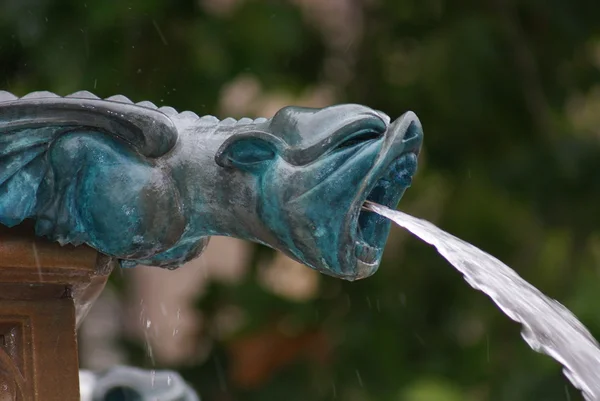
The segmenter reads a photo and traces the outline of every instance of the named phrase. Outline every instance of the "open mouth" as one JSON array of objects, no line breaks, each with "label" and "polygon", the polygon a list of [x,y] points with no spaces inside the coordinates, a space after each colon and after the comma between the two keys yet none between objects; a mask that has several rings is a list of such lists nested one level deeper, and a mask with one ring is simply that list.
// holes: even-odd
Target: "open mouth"
[{"label": "open mouth", "polygon": [[389,220],[375,213],[362,209],[362,205],[367,200],[391,208],[396,208],[404,192],[410,185],[417,168],[417,154],[413,152],[406,152],[390,162],[387,167],[382,169],[383,173],[365,193],[361,200],[356,219],[355,256],[366,265],[377,265],[381,258],[390,228]]}]

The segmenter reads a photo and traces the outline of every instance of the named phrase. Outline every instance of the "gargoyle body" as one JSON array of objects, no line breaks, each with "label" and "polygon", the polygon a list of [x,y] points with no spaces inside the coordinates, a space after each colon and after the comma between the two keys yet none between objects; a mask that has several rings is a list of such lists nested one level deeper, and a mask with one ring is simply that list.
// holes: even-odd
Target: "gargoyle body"
[{"label": "gargoyle body", "polygon": [[158,108],[150,102],[134,103],[121,95],[102,100],[88,92],[79,92],[63,98],[49,92],[37,92],[18,98],[7,92],[0,92],[0,224],[12,227],[27,219],[34,220],[37,234],[65,244],[86,244],[118,260],[125,267],[141,264],[175,268],[201,254],[210,236],[221,235],[250,240],[282,251],[296,260],[326,274],[351,280],[369,276],[377,270],[390,227],[388,221],[360,208],[366,199],[395,208],[414,175],[422,137],[421,125],[414,113],[408,112],[393,122],[385,114],[360,105],[341,105],[318,109],[286,107],[269,119],[218,119],[211,116],[200,117],[190,112],[179,113],[170,107]]}]

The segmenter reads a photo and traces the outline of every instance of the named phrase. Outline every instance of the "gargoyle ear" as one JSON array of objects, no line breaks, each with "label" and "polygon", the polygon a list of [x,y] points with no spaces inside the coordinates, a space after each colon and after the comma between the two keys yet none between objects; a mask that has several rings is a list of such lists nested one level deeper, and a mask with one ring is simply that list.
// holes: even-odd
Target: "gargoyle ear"
[{"label": "gargoyle ear", "polygon": [[215,160],[221,167],[233,167],[250,172],[258,172],[267,166],[276,156],[277,150],[273,143],[265,139],[254,136],[243,136],[241,137],[232,137],[224,143],[216,154]]}]

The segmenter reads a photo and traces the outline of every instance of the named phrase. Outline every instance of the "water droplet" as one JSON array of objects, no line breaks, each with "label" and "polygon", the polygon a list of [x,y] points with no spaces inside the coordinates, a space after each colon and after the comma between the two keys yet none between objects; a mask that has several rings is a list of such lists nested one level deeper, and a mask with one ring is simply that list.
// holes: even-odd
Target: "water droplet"
[{"label": "water droplet", "polygon": [[362,379],[360,373],[358,369],[356,369],[356,375],[358,379],[360,387],[364,387]]}]

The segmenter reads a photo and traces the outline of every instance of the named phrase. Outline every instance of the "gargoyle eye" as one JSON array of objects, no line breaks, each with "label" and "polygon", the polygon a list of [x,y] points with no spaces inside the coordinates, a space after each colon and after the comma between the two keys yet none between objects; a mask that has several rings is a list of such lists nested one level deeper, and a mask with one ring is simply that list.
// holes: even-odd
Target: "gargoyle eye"
[{"label": "gargoyle eye", "polygon": [[367,142],[378,139],[382,137],[383,133],[377,132],[369,129],[367,130],[359,131],[354,134],[350,135],[342,141],[336,146],[336,150],[341,150],[345,149]]}]

